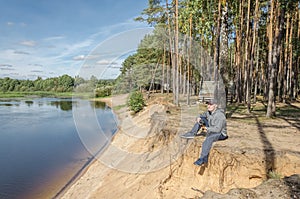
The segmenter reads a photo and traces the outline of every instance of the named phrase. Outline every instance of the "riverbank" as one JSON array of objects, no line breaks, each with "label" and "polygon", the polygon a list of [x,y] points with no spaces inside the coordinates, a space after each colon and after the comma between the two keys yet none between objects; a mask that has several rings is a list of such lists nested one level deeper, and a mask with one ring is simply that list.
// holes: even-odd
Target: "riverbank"
[{"label": "riverbank", "polygon": [[27,91],[21,92],[12,91],[8,92],[0,92],[0,100],[11,99],[16,99],[21,98],[19,99],[30,98],[42,98],[46,97],[55,98],[68,98],[77,97],[86,99],[97,100],[102,98],[93,98],[94,96],[95,95],[91,92],[81,93],[83,92],[73,92],[75,91],[69,92],[65,92],[45,91]]},{"label": "riverbank", "polygon": [[[115,111],[120,122],[118,131],[107,150],[92,163],[88,168],[64,193],[60,198],[70,199],[77,198],[188,198],[196,198],[202,196],[213,198],[212,194],[232,194],[226,198],[245,196],[250,193],[259,197],[253,198],[274,198],[276,194],[282,198],[290,198],[291,194],[299,193],[299,176],[292,177],[294,184],[287,180],[289,176],[300,173],[300,146],[299,117],[284,116],[273,119],[266,119],[232,110],[229,114],[228,123],[229,140],[215,143],[210,155],[208,167],[197,167],[192,164],[199,154],[204,137],[198,137],[190,141],[178,139],[178,135],[192,126],[197,109],[198,104],[178,109],[160,97],[148,103],[144,111],[135,116],[131,115],[123,104],[126,100],[125,96],[104,99],[112,107],[116,106],[123,107]],[[272,181],[262,188],[254,188],[272,177]],[[300,109],[299,103],[290,105],[296,110]],[[248,188],[249,192],[245,191],[238,188]],[[271,194],[264,190],[273,190]],[[137,153],[141,156],[136,158]],[[173,153],[177,150],[179,154]]]}]

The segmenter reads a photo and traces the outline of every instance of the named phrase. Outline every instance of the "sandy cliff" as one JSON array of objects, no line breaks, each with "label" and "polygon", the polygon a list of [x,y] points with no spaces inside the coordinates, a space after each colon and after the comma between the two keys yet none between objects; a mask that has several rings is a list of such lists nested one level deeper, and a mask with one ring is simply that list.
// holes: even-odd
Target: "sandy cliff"
[{"label": "sandy cliff", "polygon": [[[228,120],[228,130],[230,138],[228,140],[216,142],[211,152],[208,165],[200,167],[194,166],[193,162],[198,158],[204,137],[200,136],[190,141],[180,139],[179,135],[193,126],[195,115],[199,111],[198,104],[187,107],[176,107],[159,98],[149,102],[144,111],[133,117],[126,108],[116,110],[120,123],[118,132],[105,152],[95,159],[83,175],[74,182],[59,198],[83,198],[147,198],[151,199],[156,198],[255,198],[299,198],[300,175],[289,176],[300,173],[300,131],[296,121],[284,119],[268,120],[262,122],[253,116],[248,122],[243,122],[243,116],[233,113]],[[113,107],[125,103],[126,96],[110,99],[108,103]],[[287,178],[266,181],[271,174]]]}]

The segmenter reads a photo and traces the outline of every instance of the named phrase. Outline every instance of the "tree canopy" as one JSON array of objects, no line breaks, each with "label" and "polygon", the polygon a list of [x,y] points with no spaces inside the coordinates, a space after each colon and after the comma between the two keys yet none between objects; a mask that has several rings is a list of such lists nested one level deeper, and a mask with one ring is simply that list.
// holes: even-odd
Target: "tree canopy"
[{"label": "tree canopy", "polygon": [[275,116],[276,102],[285,102],[297,99],[299,92],[300,32],[300,1],[290,0],[269,0],[259,1],[241,0],[237,1],[217,0],[206,1],[202,0],[149,0],[148,6],[136,20],[146,22],[155,29],[152,35],[147,35],[141,43],[136,54],[132,55],[125,60],[119,80],[131,88],[140,88],[156,82],[170,87],[174,95],[174,103],[178,105],[178,96],[184,94],[188,97],[193,94],[197,94],[201,88],[201,82],[206,80],[205,75],[208,71],[212,74],[210,80],[218,81],[220,77],[225,85],[225,92],[233,96],[234,101],[246,104],[250,113],[252,104],[256,101],[259,94],[267,104],[267,117]]}]

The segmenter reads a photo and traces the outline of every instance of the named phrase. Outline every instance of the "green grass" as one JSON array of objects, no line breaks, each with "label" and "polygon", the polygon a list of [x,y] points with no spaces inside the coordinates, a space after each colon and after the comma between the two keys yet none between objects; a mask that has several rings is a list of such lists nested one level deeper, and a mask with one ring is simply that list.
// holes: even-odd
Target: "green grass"
[{"label": "green grass", "polygon": [[300,116],[300,112],[299,108],[292,106],[288,104],[285,104],[285,105],[276,109],[276,115],[284,116],[286,117],[290,117],[299,118]]},{"label": "green grass", "polygon": [[69,92],[65,92],[41,91],[32,91],[30,92],[0,92],[0,98],[22,98],[41,97],[49,97],[68,98],[77,97],[89,99],[94,97],[93,94],[89,93],[85,93]]},{"label": "green grass", "polygon": [[245,105],[241,104],[231,104],[226,107],[226,113],[228,118],[230,118],[235,115],[243,116],[241,117],[244,118],[240,121],[249,124],[253,124],[257,122],[264,122],[266,121],[273,120],[280,116],[287,117],[300,117],[300,112],[298,107],[287,104],[277,104],[276,111],[276,117],[268,118],[266,116],[267,108],[264,104],[260,103],[255,103],[257,104],[252,104],[251,111],[249,114]]},{"label": "green grass", "polygon": [[275,171],[270,171],[268,174],[268,178],[273,179],[281,179],[282,177],[282,175]]},{"label": "green grass", "polygon": [[125,104],[121,104],[123,105],[118,105],[113,107],[113,110],[117,110],[116,111],[121,109],[125,107],[127,107],[127,105]]}]

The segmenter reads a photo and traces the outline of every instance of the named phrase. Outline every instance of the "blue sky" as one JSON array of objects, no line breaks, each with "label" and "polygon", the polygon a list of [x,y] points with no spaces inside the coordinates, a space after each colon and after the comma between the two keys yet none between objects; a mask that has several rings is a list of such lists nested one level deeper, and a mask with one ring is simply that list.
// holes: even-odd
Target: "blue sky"
[{"label": "blue sky", "polygon": [[[0,78],[7,77],[22,79],[36,79],[38,76],[43,78],[58,76],[65,74],[73,76],[78,75],[88,56],[92,54],[104,41],[114,40],[114,35],[119,35],[127,31],[148,27],[148,25],[132,20],[139,15],[147,6],[149,0],[48,0],[0,0]],[[114,57],[104,57],[98,58],[95,62],[103,65],[112,63],[119,66],[124,56],[117,55],[119,60]],[[117,66],[114,70],[119,70]]]}]

